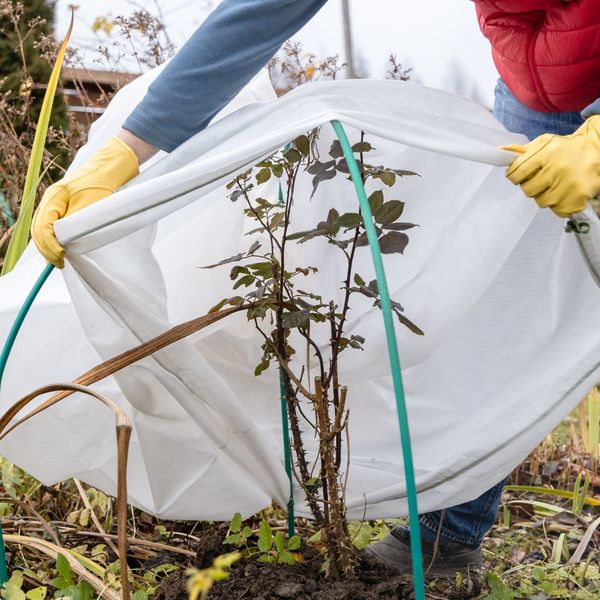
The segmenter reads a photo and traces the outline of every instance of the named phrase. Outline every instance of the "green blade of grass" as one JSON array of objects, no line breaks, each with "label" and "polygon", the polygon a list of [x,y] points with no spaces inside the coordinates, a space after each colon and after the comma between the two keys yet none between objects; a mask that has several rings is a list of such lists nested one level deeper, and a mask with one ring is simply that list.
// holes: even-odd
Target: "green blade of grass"
[{"label": "green blade of grass", "polygon": [[[561,497],[573,500],[573,492],[561,489],[555,489],[538,486],[508,485],[503,488],[507,491],[517,491],[534,493],[539,494],[544,494]],[[583,501],[587,505],[596,507],[600,506],[600,499],[589,497],[585,497]]]},{"label": "green blade of grass", "polygon": [[44,97],[35,135],[22,196],[21,209],[12,234],[7,250],[0,275],[4,275],[12,270],[23,253],[29,240],[29,232],[32,218],[35,195],[40,179],[40,172],[49,123],[54,99],[62,65],[73,25],[73,13],[69,27],[60,47],[57,58],[50,77]]},{"label": "green blade of grass", "polygon": [[587,402],[588,414],[588,438],[587,442],[588,446],[587,450],[596,458],[600,457],[600,395],[597,388],[594,388],[593,393],[591,392],[588,396]]},{"label": "green blade of grass", "polygon": [[566,545],[566,533],[561,533],[558,539],[554,541],[552,553],[551,558],[551,563],[559,564],[563,564],[563,558],[566,562],[569,558],[568,553],[568,548]]}]

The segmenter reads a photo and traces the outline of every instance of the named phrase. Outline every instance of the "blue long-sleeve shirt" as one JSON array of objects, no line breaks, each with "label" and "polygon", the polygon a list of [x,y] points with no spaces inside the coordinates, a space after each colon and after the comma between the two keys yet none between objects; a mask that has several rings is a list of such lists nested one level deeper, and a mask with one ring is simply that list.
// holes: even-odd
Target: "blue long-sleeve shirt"
[{"label": "blue long-sleeve shirt", "polygon": [[[146,141],[166,151],[171,151],[193,135],[206,127],[210,121],[256,74],[271,58],[285,41],[293,35],[325,5],[328,0],[224,0],[209,16],[150,86],[145,97],[132,112],[122,126]],[[582,114],[586,117],[600,113],[600,99],[586,108]]]},{"label": "blue long-sleeve shirt", "polygon": [[166,151],[171,151],[196,133],[205,128],[213,117],[268,63],[284,42],[292,36],[326,4],[327,0],[224,0],[209,16],[149,87],[146,95],[126,120],[123,127],[148,142]]}]

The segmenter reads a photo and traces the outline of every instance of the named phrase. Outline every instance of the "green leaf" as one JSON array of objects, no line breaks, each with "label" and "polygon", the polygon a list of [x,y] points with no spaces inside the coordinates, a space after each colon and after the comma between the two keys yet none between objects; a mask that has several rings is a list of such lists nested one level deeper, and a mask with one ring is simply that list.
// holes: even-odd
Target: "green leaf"
[{"label": "green leaf", "polygon": [[331,208],[328,212],[327,218],[326,219],[326,223],[329,229],[332,230],[336,229],[339,230],[339,225],[337,224],[339,219],[339,212],[335,208]]},{"label": "green leaf", "polygon": [[402,215],[404,207],[404,203],[397,200],[392,200],[382,204],[374,213],[374,217],[377,223],[382,224],[389,224],[394,222]]},{"label": "green leaf", "polygon": [[331,146],[329,151],[329,155],[333,158],[341,158],[343,155],[343,151],[340,143],[338,140],[334,140]]},{"label": "green leaf", "polygon": [[285,542],[284,537],[282,532],[277,532],[274,538],[274,542],[275,548],[279,553],[283,553],[285,549]]},{"label": "green leaf", "polygon": [[263,359],[256,367],[254,371],[254,375],[257,376],[261,375],[270,365],[270,360],[266,359]]},{"label": "green leaf", "polygon": [[296,561],[295,561],[294,557],[289,551],[285,550],[280,554],[279,558],[279,562],[290,565],[294,565]]},{"label": "green leaf", "polygon": [[272,555],[268,554],[264,554],[259,557],[259,562],[268,563],[273,563],[276,561],[276,557]]},{"label": "green leaf", "polygon": [[372,534],[372,528],[368,522],[349,522],[348,525],[349,534],[353,544],[358,550],[362,550],[368,546],[371,540]]},{"label": "green leaf", "polygon": [[249,269],[245,266],[241,265],[236,265],[231,269],[230,274],[229,276],[231,280],[233,280],[237,279],[240,275],[244,274],[248,274],[250,273]]},{"label": "green leaf", "polygon": [[234,284],[233,289],[237,289],[242,286],[248,287],[250,285],[256,280],[254,276],[250,275],[246,275],[242,277]]},{"label": "green leaf", "polygon": [[273,230],[277,229],[284,221],[285,217],[285,213],[284,212],[280,212],[280,213],[275,214],[272,218],[270,223],[269,224],[270,229]]},{"label": "green leaf", "polygon": [[321,542],[321,530],[319,530],[308,539],[308,543],[312,544],[316,544]]},{"label": "green leaf", "polygon": [[332,169],[328,171],[322,171],[316,174],[312,180],[313,186],[313,190],[311,196],[312,197],[316,191],[318,187],[321,182],[326,180],[333,179],[336,175],[336,169]]},{"label": "green leaf", "polygon": [[223,541],[224,546],[225,545],[237,545],[240,541],[240,535],[239,533],[235,533],[228,536],[227,535]]},{"label": "green leaf", "polygon": [[294,535],[289,539],[288,544],[288,550],[292,551],[299,550],[301,546],[301,539],[298,535]]},{"label": "green leaf", "polygon": [[308,173],[315,175],[323,171],[331,169],[335,164],[335,160],[325,162],[325,163],[320,161],[316,160],[306,169]]},{"label": "green leaf", "polygon": [[354,276],[354,282],[359,286],[366,286],[366,283],[358,273],[355,273]]},{"label": "green leaf", "polygon": [[[335,167],[335,170],[341,173],[348,174],[349,174],[350,171],[345,158],[341,158],[337,163]],[[357,161],[358,166],[362,166],[362,165],[361,161]]]},{"label": "green leaf", "polygon": [[381,252],[383,254],[403,253],[409,241],[409,239],[407,235],[401,232],[391,231],[380,238],[379,240]]},{"label": "green leaf", "polygon": [[315,229],[311,230],[307,230],[294,233],[286,236],[286,240],[292,241],[295,240],[300,239],[302,243],[312,238],[321,235],[323,235],[327,232],[324,230]]},{"label": "green leaf", "polygon": [[294,140],[294,144],[296,148],[300,151],[302,155],[307,156],[310,150],[310,145],[308,137],[305,135],[301,135]]},{"label": "green leaf", "polygon": [[368,199],[371,210],[373,214],[374,214],[380,209],[384,202],[384,196],[382,190],[377,190],[370,195]]},{"label": "green leaf", "polygon": [[250,247],[247,252],[247,255],[251,255],[255,253],[260,247],[261,246],[261,242],[257,241],[255,241]]},{"label": "green leaf", "polygon": [[272,271],[273,267],[272,263],[265,261],[253,263],[247,265],[248,270],[253,271],[255,275],[269,276],[272,275]]},{"label": "green leaf", "polygon": [[372,176],[376,179],[380,179],[383,183],[389,187],[393,186],[396,180],[396,176],[393,172],[387,171],[380,171]]},{"label": "green leaf", "polygon": [[56,561],[56,568],[59,574],[64,580],[70,584],[73,584],[73,580],[72,571],[71,567],[66,557],[62,553],[58,553]]},{"label": "green leaf", "polygon": [[26,600],[45,600],[47,593],[47,588],[44,586],[34,588],[26,593]]},{"label": "green leaf", "polygon": [[304,309],[297,311],[284,313],[282,316],[282,326],[287,329],[291,328],[300,327],[306,325],[309,319],[310,309]]},{"label": "green leaf", "polygon": [[503,581],[495,573],[491,572],[486,576],[492,592],[486,597],[486,600],[514,600],[515,596]]},{"label": "green leaf", "polygon": [[355,153],[363,153],[368,152],[374,149],[370,143],[366,142],[357,142],[359,143],[355,143],[352,147],[352,151]]},{"label": "green leaf", "polygon": [[393,173],[400,177],[409,176],[421,176],[417,173],[412,171],[397,169],[390,169]]},{"label": "green leaf", "polygon": [[201,267],[201,268],[206,269],[210,269],[226,264],[234,262],[237,262],[243,258],[244,258],[244,253],[240,253],[235,255],[228,258],[222,260],[217,263]]},{"label": "green leaf", "polygon": [[248,538],[252,536],[253,532],[252,528],[248,526],[245,526],[242,530],[242,535],[246,538]]},{"label": "green leaf", "polygon": [[425,335],[423,331],[415,324],[411,320],[406,317],[398,310],[393,310],[397,316],[399,321],[411,331],[417,335]]},{"label": "green leaf", "polygon": [[242,518],[241,514],[242,513],[236,512],[233,517],[230,524],[229,528],[231,532],[236,533],[240,532],[241,527],[242,523]]},{"label": "green leaf", "polygon": [[266,167],[264,167],[258,171],[255,177],[256,179],[257,184],[262,184],[266,182],[270,179],[272,173],[270,169]]},{"label": "green leaf", "polygon": [[58,55],[47,85],[35,133],[32,150],[29,162],[22,196],[21,209],[8,246],[0,275],[4,275],[12,270],[23,253],[27,245],[33,212],[34,201],[37,188],[41,179],[40,172],[51,112],[63,61],[73,26],[73,16],[72,14],[70,25],[59,49]]},{"label": "green leaf", "polygon": [[263,518],[259,527],[258,540],[258,547],[260,552],[264,553],[268,552],[271,548],[273,544],[273,539],[271,527],[268,522]]},{"label": "green leaf", "polygon": [[6,600],[26,600],[26,594],[22,591],[23,581],[23,573],[20,571],[13,571],[8,582],[5,583],[2,589],[2,597]]},{"label": "green leaf", "polygon": [[295,163],[300,161],[302,157],[299,151],[293,148],[283,153],[284,158],[290,163]]},{"label": "green leaf", "polygon": [[94,596],[94,590],[90,584],[85,581],[81,581],[78,586],[79,596],[79,600],[92,600]]},{"label": "green leaf", "polygon": [[348,229],[353,229],[359,226],[362,222],[362,218],[360,213],[343,213],[337,221],[338,226]]},{"label": "green leaf", "polygon": [[420,226],[414,223],[402,222],[399,223],[391,223],[382,225],[382,229],[385,230],[403,231],[414,228]]}]

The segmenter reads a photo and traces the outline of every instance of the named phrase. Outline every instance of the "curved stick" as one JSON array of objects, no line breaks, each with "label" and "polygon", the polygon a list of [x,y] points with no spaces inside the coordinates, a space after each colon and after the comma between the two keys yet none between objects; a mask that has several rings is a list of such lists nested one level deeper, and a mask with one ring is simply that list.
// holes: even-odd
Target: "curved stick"
[{"label": "curved stick", "polygon": [[[128,575],[127,554],[127,466],[129,442],[132,428],[131,422],[128,416],[117,404],[107,397],[82,385],[70,383],[61,383],[44,386],[34,391],[24,398],[24,406],[39,396],[50,392],[65,391],[70,394],[77,392],[94,397],[112,410],[116,420],[117,454],[117,522],[118,544],[122,593],[123,600],[130,600],[130,591]],[[21,423],[50,406],[37,407],[3,434],[2,438]],[[55,399],[54,404],[67,396],[63,395]],[[9,536],[5,536],[5,540],[9,541]]]}]

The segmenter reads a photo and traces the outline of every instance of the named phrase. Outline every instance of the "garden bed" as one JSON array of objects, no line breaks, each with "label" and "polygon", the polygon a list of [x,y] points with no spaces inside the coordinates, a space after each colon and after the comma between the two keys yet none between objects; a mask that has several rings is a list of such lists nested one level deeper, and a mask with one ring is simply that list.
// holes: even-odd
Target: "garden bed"
[{"label": "garden bed", "polygon": [[[325,577],[322,571],[323,555],[309,547],[302,552],[303,562],[293,566],[260,562],[254,557],[243,559],[232,566],[228,579],[216,583],[209,593],[210,600],[276,600],[280,599],[299,600],[397,600],[412,598],[411,576],[399,574],[372,561],[361,560],[355,580],[332,580]],[[217,556],[234,549],[222,544],[227,529],[216,527],[205,532],[199,544],[197,564],[198,568],[207,568]],[[188,600],[185,574],[180,570],[164,580],[155,594],[155,600]]]}]

